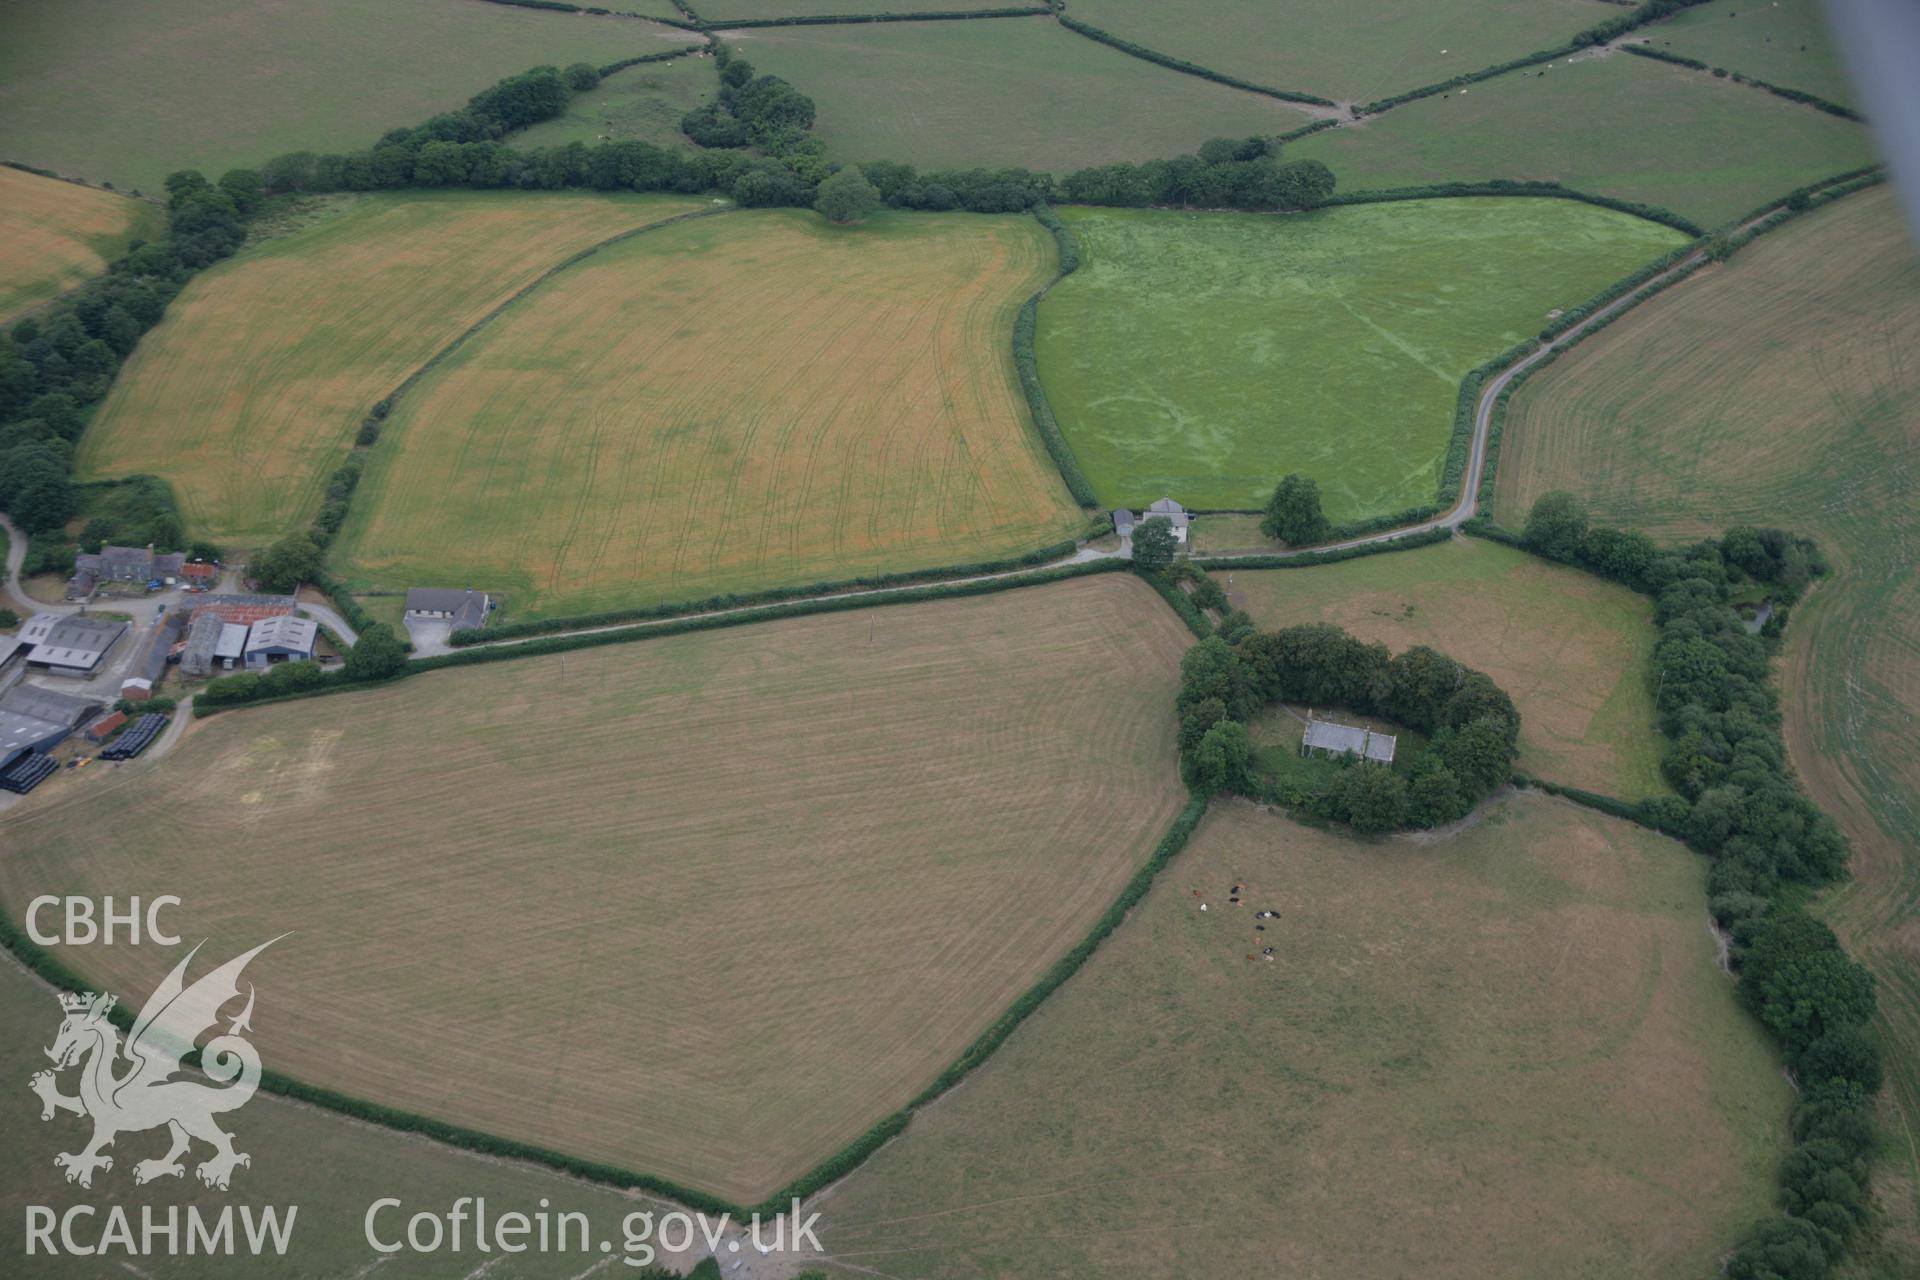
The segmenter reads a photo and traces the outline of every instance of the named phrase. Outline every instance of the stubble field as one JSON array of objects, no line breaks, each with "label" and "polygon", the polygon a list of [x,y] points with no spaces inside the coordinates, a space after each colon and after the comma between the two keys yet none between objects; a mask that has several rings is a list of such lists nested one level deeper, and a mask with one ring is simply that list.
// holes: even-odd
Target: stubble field
[{"label": "stubble field", "polygon": [[[231,714],[198,724],[159,768],[138,763],[64,799],[22,807],[0,823],[0,897],[16,906],[41,893],[178,894],[212,954],[231,953],[294,929],[248,969],[262,993],[257,1043],[273,1068],[318,1085],[752,1203],[804,1172],[921,1090],[1093,924],[1184,805],[1169,707],[1188,633],[1137,578],[1105,576],[982,597],[825,615],[422,676],[388,690]],[[149,990],[170,961],[152,948],[65,948],[68,964],[116,990]]]},{"label": "stubble field", "polygon": [[262,545],[305,524],[317,507],[328,475],[343,460],[361,421],[378,401],[471,325],[561,260],[610,236],[701,207],[689,198],[570,194],[412,193],[368,197],[341,215],[228,260],[197,276],[129,359],[82,439],[75,470],[86,480],[149,472],[170,482],[193,533],[240,546]]},{"label": "stubble field", "polygon": [[[221,1122],[254,1162],[236,1173],[230,1198],[249,1206],[298,1206],[288,1254],[273,1264],[278,1275],[346,1277],[376,1265],[382,1278],[442,1278],[449,1255],[379,1254],[365,1241],[363,1220],[370,1203],[381,1196],[400,1197],[408,1209],[382,1213],[378,1225],[384,1239],[396,1238],[407,1214],[422,1208],[442,1213],[462,1196],[485,1196],[491,1213],[537,1213],[544,1198],[553,1210],[583,1211],[612,1240],[625,1214],[664,1208],[651,1199],[570,1178],[542,1168],[473,1154],[269,1095],[260,1095]],[[55,992],[8,957],[0,957],[0,1021],[13,1031],[0,1046],[0,1071],[20,1095],[0,1110],[0,1145],[10,1160],[8,1191],[62,1213],[77,1205],[123,1206],[137,1225],[143,1208],[197,1207],[206,1218],[218,1215],[228,1197],[208,1193],[191,1169],[210,1149],[198,1146],[183,1177],[133,1185],[132,1165],[166,1150],[165,1130],[124,1134],[114,1145],[115,1166],[88,1189],[67,1183],[52,1161],[56,1153],[77,1151],[91,1127],[69,1114],[44,1123],[23,1082],[49,1064],[41,1049],[52,1042],[61,1018]],[[138,1260],[140,1272],[156,1280],[259,1280],[264,1263],[255,1257],[157,1252]],[[568,1280],[603,1255],[574,1253],[518,1256],[509,1275],[526,1280]],[[33,1280],[93,1280],[102,1274],[100,1258],[49,1258],[42,1251],[31,1262]],[[17,1260],[25,1256],[24,1214],[0,1214],[0,1253]],[[258,1018],[262,1025],[289,1013],[275,992],[262,990]],[[118,991],[123,1005],[140,1008],[145,990]],[[60,1079],[62,1093],[76,1092],[75,1072]],[[476,1258],[469,1238],[465,1258]]]},{"label": "stubble field", "polygon": [[108,261],[122,253],[133,238],[153,239],[165,220],[156,207],[121,196],[0,166],[0,324],[6,324],[105,270]]},{"label": "stubble field", "polygon": [[543,283],[425,377],[403,400],[376,450],[340,545],[339,563],[351,579],[394,586],[478,584],[513,596],[516,613],[557,614],[992,559],[1070,538],[1086,522],[1040,445],[1014,378],[1010,342],[1016,308],[1054,270],[1054,242],[1030,217],[879,214],[857,228],[835,228],[810,211],[736,211],[655,231],[608,249]]},{"label": "stubble field", "polygon": [[1335,522],[1433,502],[1453,425],[1459,380],[1467,371],[1541,329],[1553,308],[1574,306],[1683,241],[1678,232],[1641,219],[1563,199],[1486,198],[1418,201],[1334,208],[1297,216],[1073,208],[1061,213],[1082,244],[1082,266],[1048,294],[1039,311],[1035,350],[1048,397],[1077,459],[1104,506],[1141,506],[1168,494],[1195,508],[1260,508],[1280,476],[1298,470],[1314,477]]},{"label": "stubble field", "polygon": [[1657,636],[1649,600],[1623,587],[1483,539],[1459,539],[1432,547],[1368,557],[1312,568],[1214,571],[1235,604],[1265,627],[1328,621],[1397,652],[1418,643],[1431,646],[1489,675],[1510,694],[1521,713],[1519,769],[1551,781],[1632,800],[1667,791],[1657,769],[1660,744],[1647,672]]},{"label": "stubble field", "polygon": [[[1699,862],[1676,842],[1540,795],[1508,798],[1481,825],[1440,844],[1357,840],[1304,828],[1241,803],[1216,803],[1186,850],[1081,974],[1029,1019],[972,1080],[821,1201],[826,1249],[851,1267],[914,1280],[992,1275],[1420,1277],[1710,1275],[1730,1241],[1769,1206],[1791,1093],[1713,956]],[[1281,913],[1257,934],[1250,912],[1270,906]],[[1232,884],[1248,886],[1242,905],[1226,902]]]},{"label": "stubble field", "polygon": [[1848,198],[1754,242],[1725,267],[1688,282],[1636,310],[1535,377],[1514,397],[1498,477],[1496,514],[1516,524],[1539,494],[1558,488],[1580,493],[1601,520],[1632,525],[1675,539],[1743,523],[1780,525],[1815,537],[1835,569],[1794,612],[1784,660],[1785,727],[1794,765],[1820,804],[1840,821],[1855,845],[1855,880],[1832,895],[1828,912],[1857,956],[1878,974],[1892,1094],[1907,1119],[1896,1131],[1907,1229],[1917,1235],[1913,1188],[1920,1185],[1920,985],[1915,978],[1920,942],[1912,907],[1920,870],[1920,760],[1912,729],[1920,710],[1920,514],[1914,462],[1920,439],[1920,272],[1894,192],[1880,188]]}]

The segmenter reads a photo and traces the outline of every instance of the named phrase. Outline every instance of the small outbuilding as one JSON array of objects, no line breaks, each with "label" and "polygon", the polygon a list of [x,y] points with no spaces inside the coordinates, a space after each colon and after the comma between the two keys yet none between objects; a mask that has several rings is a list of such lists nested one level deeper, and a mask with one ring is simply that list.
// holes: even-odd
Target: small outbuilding
[{"label": "small outbuilding", "polygon": [[108,715],[100,718],[86,728],[86,736],[95,743],[101,742],[126,723],[129,717],[123,712],[115,711]]},{"label": "small outbuilding", "polygon": [[236,623],[222,623],[213,651],[214,666],[231,671],[242,663],[249,634],[249,627]]},{"label": "small outbuilding", "polygon": [[250,669],[258,670],[289,661],[311,660],[318,637],[318,625],[311,620],[290,615],[278,615],[257,620],[248,628],[244,651],[245,665]]},{"label": "small outbuilding", "polygon": [[135,677],[124,680],[120,692],[121,699],[131,702],[147,702],[153,697],[153,681],[142,677]]}]

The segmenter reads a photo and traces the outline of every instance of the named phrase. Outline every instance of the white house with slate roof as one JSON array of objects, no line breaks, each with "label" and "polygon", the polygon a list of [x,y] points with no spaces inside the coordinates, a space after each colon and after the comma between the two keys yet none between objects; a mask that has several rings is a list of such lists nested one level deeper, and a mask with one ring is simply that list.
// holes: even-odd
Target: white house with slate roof
[{"label": "white house with slate roof", "polygon": [[1394,758],[1397,742],[1396,736],[1374,732],[1365,728],[1312,718],[1311,713],[1302,742],[1301,754],[1309,755],[1316,751],[1326,751],[1330,756],[1354,755],[1372,763],[1391,764]]},{"label": "white house with slate roof", "polygon": [[448,622],[450,631],[477,628],[485,624],[491,608],[490,594],[472,590],[417,588],[407,591],[405,602],[405,618]]},{"label": "white house with slate roof", "polygon": [[1112,513],[1115,529],[1121,538],[1130,540],[1140,523],[1152,518],[1165,518],[1172,527],[1176,543],[1185,544],[1188,540],[1192,515],[1181,504],[1169,497],[1164,497],[1149,506],[1146,511],[1137,516],[1129,510],[1119,509]]}]

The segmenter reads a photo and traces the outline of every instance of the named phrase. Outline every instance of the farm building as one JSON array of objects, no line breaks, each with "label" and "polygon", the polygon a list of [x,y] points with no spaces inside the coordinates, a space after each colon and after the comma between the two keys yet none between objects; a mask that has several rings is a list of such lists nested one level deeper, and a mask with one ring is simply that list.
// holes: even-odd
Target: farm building
[{"label": "farm building", "polygon": [[214,665],[225,670],[233,670],[243,662],[249,628],[238,623],[222,622],[213,650]]},{"label": "farm building", "polygon": [[163,581],[179,576],[186,557],[179,553],[156,554],[153,545],[142,548],[104,546],[98,554],[79,554],[75,560],[75,571],[67,586],[68,599],[85,599],[100,586],[109,583],[142,584],[155,580]]},{"label": "farm building", "polygon": [[28,650],[29,646],[16,636],[0,636],[0,673],[4,673],[8,668]]},{"label": "farm building", "polygon": [[308,619],[287,615],[277,615],[254,622],[248,630],[244,650],[244,663],[250,669],[261,669],[284,662],[311,659],[318,634],[317,624]]},{"label": "farm building", "polygon": [[54,627],[67,615],[47,612],[31,615],[20,628],[18,634],[18,639],[24,646],[31,647],[43,642]]},{"label": "farm building", "polygon": [[202,677],[210,675],[215,651],[225,624],[218,612],[202,611],[195,614],[188,629],[180,663],[182,671],[187,675]]},{"label": "farm building", "polygon": [[1301,753],[1305,755],[1321,750],[1332,756],[1353,755],[1374,763],[1391,764],[1394,758],[1397,740],[1395,736],[1375,732],[1365,728],[1310,717],[1302,742]]},{"label": "farm building", "polygon": [[129,720],[125,712],[114,711],[97,720],[86,728],[86,736],[95,743],[101,742]]},{"label": "farm building", "polygon": [[121,699],[131,702],[147,702],[153,697],[153,681],[139,676],[124,680],[120,692]]},{"label": "farm building", "polygon": [[48,752],[99,709],[99,704],[91,700],[22,684],[0,696],[0,762],[10,762],[21,753],[29,751]]},{"label": "farm building", "polygon": [[471,590],[418,588],[407,591],[404,616],[411,619],[432,620],[447,620],[452,631],[483,626],[492,607],[490,594]]},{"label": "farm building", "polygon": [[218,579],[219,571],[216,565],[202,561],[196,561],[182,564],[178,575],[187,585],[210,586]]},{"label": "farm building", "polygon": [[1129,510],[1115,510],[1112,515],[1116,532],[1123,538],[1131,538],[1137,530],[1137,526],[1149,519],[1164,518],[1171,524],[1176,543],[1184,543],[1188,540],[1191,521],[1191,515],[1181,504],[1169,497],[1164,497],[1150,505],[1146,511],[1137,516]]},{"label": "farm building", "polygon": [[223,621],[248,626],[262,618],[293,613],[298,603],[291,595],[241,594],[210,594],[197,597],[192,605],[194,619],[208,614],[219,616]]},{"label": "farm building", "polygon": [[127,622],[83,616],[60,617],[45,633],[45,638],[35,643],[26,660],[29,667],[62,676],[85,677],[92,674],[106,655],[130,628]]}]

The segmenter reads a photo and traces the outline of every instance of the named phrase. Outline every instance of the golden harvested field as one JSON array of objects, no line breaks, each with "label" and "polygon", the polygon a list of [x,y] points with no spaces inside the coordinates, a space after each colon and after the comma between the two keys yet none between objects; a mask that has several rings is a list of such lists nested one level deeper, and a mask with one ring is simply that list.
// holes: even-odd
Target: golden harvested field
[{"label": "golden harvested field", "polygon": [[1460,538],[1432,547],[1366,557],[1314,568],[1213,571],[1236,606],[1244,608],[1264,627],[1325,621],[1396,651],[1424,643],[1488,674],[1510,694],[1522,715],[1519,769],[1548,780],[1633,800],[1668,790],[1658,772],[1659,737],[1647,674],[1656,634],[1649,600],[1618,585],[1485,540]]},{"label": "golden harvested field", "polygon": [[157,207],[107,192],[0,166],[0,324],[5,324],[105,270],[108,261],[119,254],[134,237],[152,238],[162,227],[165,219]]},{"label": "golden harvested field", "polygon": [[[1299,826],[1239,802],[1217,802],[1186,850],[1078,976],[1038,1010],[972,1079],[821,1201],[824,1246],[837,1260],[902,1280],[984,1277],[1387,1277],[1704,1276],[1771,1202],[1792,1097],[1759,1028],[1740,1011],[1706,925],[1703,865],[1677,843],[1566,803],[1531,794],[1507,799],[1481,825],[1441,843],[1364,842]],[[1282,915],[1257,934],[1249,913],[1270,905]],[[1234,882],[1250,886],[1240,907],[1225,901]]]},{"label": "golden harvested field", "polygon": [[547,281],[428,374],[402,401],[373,455],[336,557],[350,579],[395,587],[480,585],[510,596],[517,615],[555,614],[988,559],[1026,551],[1072,536],[1085,522],[1040,445],[1015,382],[1010,343],[1016,308],[1055,269],[1055,245],[1032,218],[882,214],[855,228],[835,228],[811,212],[765,210],[684,222],[624,242]]},{"label": "golden harvested field", "polygon": [[1894,1126],[1902,1159],[1887,1174],[1906,1183],[1901,1215],[1920,1237],[1920,929],[1913,906],[1920,891],[1920,752],[1913,732],[1920,708],[1920,480],[1920,268],[1892,190],[1878,187],[1761,237],[1722,268],[1700,275],[1632,312],[1528,382],[1513,400],[1498,475],[1496,514],[1513,526],[1542,492],[1564,487],[1583,495],[1598,517],[1678,539],[1737,523],[1774,524],[1815,536],[1835,570],[1793,614],[1785,656],[1786,734],[1796,768],[1818,802],[1841,822],[1855,846],[1855,881],[1832,896],[1827,912],[1853,951],[1878,974],[1892,1094],[1905,1118]]},{"label": "golden harvested field", "polygon": [[[1141,581],[1116,574],[980,597],[824,615],[421,676],[391,689],[225,715],[197,725],[160,767],[137,764],[13,811],[0,825],[0,899],[17,905],[40,893],[180,894],[187,928],[229,952],[296,929],[251,966],[262,993],[257,1039],[269,1066],[317,1085],[753,1202],[833,1153],[928,1084],[1105,911],[1183,804],[1170,707],[1187,632]],[[171,962],[162,948],[64,949],[70,965],[117,990],[148,990]]]},{"label": "golden harvested field", "polygon": [[[613,1239],[624,1215],[664,1206],[622,1190],[592,1185],[539,1167],[473,1154],[263,1093],[222,1122],[254,1161],[236,1174],[232,1192],[242,1203],[300,1207],[285,1260],[271,1275],[347,1278],[376,1263],[382,1280],[446,1280],[446,1255],[378,1255],[365,1240],[363,1221],[369,1202],[379,1196],[399,1196],[409,1207],[443,1210],[461,1196],[485,1196],[492,1211],[534,1213],[544,1196],[555,1208],[583,1212]],[[56,1153],[73,1150],[90,1126],[69,1115],[44,1124],[30,1102],[0,1109],[0,1146],[14,1163],[8,1190],[59,1212],[110,1197],[138,1221],[141,1208],[198,1205],[204,1215],[220,1208],[192,1174],[135,1187],[124,1171],[135,1161],[164,1151],[163,1133],[123,1135],[113,1147],[116,1167],[90,1190],[65,1182],[52,1160]],[[61,1020],[54,991],[6,956],[0,958],[0,1023],[17,1031],[0,1044],[0,1073],[20,1083],[49,1065],[43,1051]],[[260,1280],[265,1264],[253,1256],[213,1257],[159,1252],[139,1260],[141,1273],[156,1280]],[[518,1280],[570,1280],[594,1261],[577,1253],[520,1256],[510,1274]],[[42,1252],[33,1262],[32,1280],[99,1280],[99,1258],[47,1258]],[[0,1214],[0,1253],[19,1259],[26,1250],[23,1214]],[[284,1012],[276,991],[260,990],[259,1009]],[[117,993],[138,1009],[145,990]],[[380,1217],[381,1234],[405,1213]],[[75,1090],[71,1071],[59,1082],[64,1093]]]},{"label": "golden harvested field", "polygon": [[559,261],[609,237],[701,206],[691,198],[571,194],[410,193],[369,197],[340,216],[241,255],[197,276],[129,359],[84,437],[75,465],[81,478],[100,479],[144,471],[171,482],[194,533],[239,546],[261,545],[306,524],[367,411],[449,342]]}]

